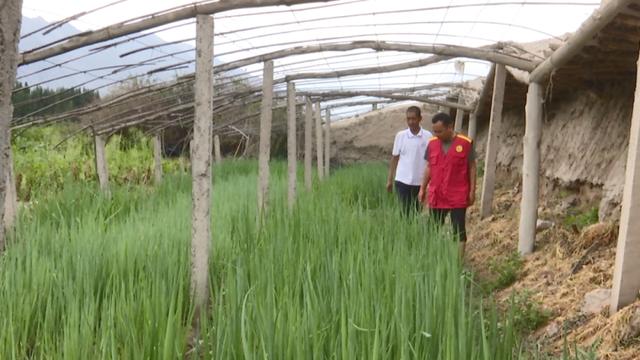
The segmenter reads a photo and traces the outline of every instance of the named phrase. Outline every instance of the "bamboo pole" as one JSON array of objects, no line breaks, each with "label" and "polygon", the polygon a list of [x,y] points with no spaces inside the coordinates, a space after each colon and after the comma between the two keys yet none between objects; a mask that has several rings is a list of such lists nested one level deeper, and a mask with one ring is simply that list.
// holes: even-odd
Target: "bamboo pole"
[{"label": "bamboo pole", "polygon": [[86,46],[138,32],[202,15],[209,15],[225,11],[237,9],[281,5],[291,5],[318,2],[328,2],[336,0],[222,0],[211,3],[199,4],[160,14],[152,14],[147,18],[132,22],[125,21],[120,23],[105,27],[101,29],[81,34],[74,36],[59,44],[36,51],[25,53],[21,55],[20,64],[27,64],[55,56]]},{"label": "bamboo pole", "polygon": [[196,20],[197,24],[196,58],[195,103],[195,117],[191,150],[192,186],[192,232],[191,255],[191,290],[195,307],[195,322],[199,321],[199,313],[206,311],[208,296],[209,257],[211,242],[211,197],[212,185],[211,176],[212,132],[213,64],[213,42],[214,26],[212,17],[204,15],[199,15]]},{"label": "bamboo pole", "polygon": [[154,163],[154,177],[156,185],[159,185],[162,181],[163,176],[162,159],[162,140],[160,134],[156,134],[153,138]]},{"label": "bamboo pole", "polygon": [[292,81],[287,84],[287,146],[288,168],[288,205],[290,210],[292,210],[295,204],[297,187],[297,136],[296,132],[297,128],[296,115],[296,94],[295,85]]},{"label": "bamboo pole", "polygon": [[485,167],[482,188],[480,208],[480,215],[481,219],[489,217],[492,213],[492,209],[495,184],[495,178],[497,162],[497,152],[500,145],[500,133],[502,130],[502,113],[504,97],[506,77],[506,66],[497,64],[494,79],[494,88],[488,138],[486,147],[485,160]]},{"label": "bamboo pole", "polygon": [[313,148],[312,139],[313,115],[313,111],[311,99],[308,97],[306,98],[305,115],[304,138],[305,139],[304,162],[304,166],[305,187],[308,192],[312,189],[312,159],[313,157],[312,152]]},{"label": "bamboo pole", "polygon": [[521,255],[525,255],[533,252],[535,239],[539,194],[540,147],[540,142],[542,130],[543,102],[543,89],[541,84],[534,82],[529,84],[526,106],[526,116],[525,135],[523,140],[524,146],[522,192],[521,209],[519,227],[519,240],[518,249]]},{"label": "bamboo pole", "polygon": [[219,135],[215,135],[213,138],[214,145],[215,163],[217,164],[221,164],[222,162],[221,147],[220,143],[220,139]]},{"label": "bamboo pole", "polygon": [[325,164],[324,173],[326,179],[330,176],[330,171],[331,149],[331,111],[327,107],[325,117],[325,135],[324,142],[325,147],[324,162]]},{"label": "bamboo pole", "polygon": [[[633,109],[632,114],[623,197],[615,264],[610,309],[611,314],[616,312],[621,308],[633,302],[637,297],[640,286],[640,245],[640,77],[637,77]],[[640,72],[640,57],[637,65]]]},{"label": "bamboo pole", "polygon": [[257,199],[258,203],[258,213],[260,219],[266,213],[268,205],[269,187],[269,167],[271,143],[273,94],[273,80],[274,66],[273,61],[270,60],[264,63],[261,110],[260,123],[259,154],[258,185]]},{"label": "bamboo pole", "polygon": [[556,69],[560,68],[568,62],[590,42],[594,39],[595,35],[607,25],[634,0],[616,0],[610,1],[594,12],[567,41],[550,56],[547,58],[532,71],[529,77],[530,83],[535,82],[543,82]]},{"label": "bamboo pole", "polygon": [[108,164],[106,154],[106,144],[107,140],[106,136],[100,135],[94,136],[95,154],[95,164],[97,176],[99,181],[99,185],[102,192],[109,194],[109,179]]},{"label": "bamboo pole", "polygon": [[316,101],[315,108],[315,114],[316,136],[316,157],[318,178],[322,181],[324,178],[324,157],[323,132],[321,110],[321,103]]},{"label": "bamboo pole", "polygon": [[[16,71],[18,63],[18,45],[20,36],[22,0],[5,0],[0,13],[0,27],[2,28],[0,32],[0,204],[6,204],[7,199],[10,195],[9,187],[12,185],[7,182],[10,175],[11,146],[10,125],[13,115],[12,92],[16,78]],[[0,206],[0,230],[5,228],[5,206]],[[0,231],[0,253],[5,249],[5,231]]]}]

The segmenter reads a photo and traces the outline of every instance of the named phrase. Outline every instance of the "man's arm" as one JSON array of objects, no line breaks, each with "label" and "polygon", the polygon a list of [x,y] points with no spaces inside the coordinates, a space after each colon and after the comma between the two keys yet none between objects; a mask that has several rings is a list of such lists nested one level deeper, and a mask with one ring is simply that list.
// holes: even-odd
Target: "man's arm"
[{"label": "man's arm", "polygon": [[425,203],[426,199],[427,189],[428,184],[430,181],[430,167],[429,163],[427,163],[423,177],[422,184],[421,184],[418,196],[419,200],[421,203]]},{"label": "man's arm", "polygon": [[476,186],[477,162],[475,159],[469,162],[469,184],[470,184],[468,200],[468,206],[472,206],[475,202]]},{"label": "man's arm", "polygon": [[397,168],[400,156],[398,155],[393,155],[390,162],[388,177],[387,181],[386,188],[388,192],[392,192],[393,188],[393,181],[394,181]]}]

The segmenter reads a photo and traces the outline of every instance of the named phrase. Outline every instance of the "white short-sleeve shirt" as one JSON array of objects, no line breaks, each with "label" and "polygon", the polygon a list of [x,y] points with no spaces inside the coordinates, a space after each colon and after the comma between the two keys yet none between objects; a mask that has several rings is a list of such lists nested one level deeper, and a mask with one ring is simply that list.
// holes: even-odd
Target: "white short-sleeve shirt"
[{"label": "white short-sleeve shirt", "polygon": [[408,129],[398,132],[395,138],[392,154],[394,156],[399,156],[399,160],[396,172],[395,180],[403,183],[407,185],[420,186],[426,165],[426,161],[424,157],[428,143],[432,135],[430,132],[421,128],[419,133],[415,135]]}]

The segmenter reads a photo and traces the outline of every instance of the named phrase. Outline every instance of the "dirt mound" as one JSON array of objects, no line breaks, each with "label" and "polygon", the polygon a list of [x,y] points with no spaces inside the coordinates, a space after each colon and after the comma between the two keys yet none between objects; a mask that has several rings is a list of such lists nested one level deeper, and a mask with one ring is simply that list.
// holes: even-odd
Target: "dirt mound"
[{"label": "dirt mound", "polygon": [[334,122],[332,126],[332,158],[339,164],[350,164],[367,161],[386,161],[390,158],[395,134],[407,127],[405,115],[406,109],[411,105],[419,106],[423,112],[423,119],[422,126],[426,129],[430,129],[429,119],[438,111],[433,107],[417,103],[406,104],[389,106],[380,110],[373,111],[355,117]]}]

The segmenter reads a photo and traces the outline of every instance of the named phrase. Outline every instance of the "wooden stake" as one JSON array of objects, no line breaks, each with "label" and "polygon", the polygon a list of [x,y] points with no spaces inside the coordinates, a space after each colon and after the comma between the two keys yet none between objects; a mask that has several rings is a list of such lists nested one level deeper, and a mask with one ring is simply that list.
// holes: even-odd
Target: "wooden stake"
[{"label": "wooden stake", "polygon": [[480,207],[480,217],[484,219],[492,214],[492,208],[495,185],[495,176],[497,164],[497,152],[500,145],[500,134],[502,125],[502,115],[504,96],[506,77],[506,69],[504,65],[497,64],[494,79],[494,87],[490,123],[485,158],[485,168],[484,173]]},{"label": "wooden stake", "polygon": [[540,142],[542,130],[543,102],[543,89],[541,84],[533,82],[529,84],[526,106],[526,116],[525,135],[523,140],[524,146],[522,193],[520,220],[519,225],[519,240],[518,249],[521,255],[525,255],[533,252],[535,239],[539,194],[540,147]]},{"label": "wooden stake", "polygon": [[261,110],[260,125],[259,152],[258,187],[257,196],[259,217],[262,218],[268,205],[269,187],[269,167],[271,143],[272,121],[273,89],[273,80],[274,64],[271,60],[264,63]]},{"label": "wooden stake", "polygon": [[297,141],[296,102],[296,95],[295,84],[290,81],[287,85],[287,133],[288,174],[288,205],[290,210],[292,210],[295,204],[297,187]]},{"label": "wooden stake", "polygon": [[162,159],[162,142],[160,134],[156,134],[153,138],[154,163],[154,176],[156,185],[159,185],[162,181],[163,176]]},{"label": "wooden stake", "polygon": [[323,132],[321,110],[321,105],[319,101],[315,105],[315,113],[316,135],[316,149],[317,171],[319,180],[324,180],[324,157]]},{"label": "wooden stake", "polygon": [[102,135],[98,135],[94,137],[95,151],[95,161],[96,171],[98,178],[101,191],[109,195],[109,178],[108,163],[106,155],[106,144],[107,140],[106,136]]},{"label": "wooden stake", "polygon": [[220,143],[220,139],[219,135],[215,135],[213,139],[214,143],[214,147],[215,161],[216,164],[221,164],[222,162],[221,147]]},{"label": "wooden stake", "polygon": [[304,167],[305,187],[308,192],[312,189],[312,184],[313,180],[312,173],[312,161],[313,155],[312,153],[313,149],[312,138],[313,116],[313,111],[311,99],[308,97],[306,98],[305,113],[305,117],[304,136],[305,140],[304,163],[305,169]]},{"label": "wooden stake", "polygon": [[[640,231],[640,77],[637,76],[630,132],[623,197],[616,256],[613,279],[613,283],[610,310],[612,314],[616,312],[621,308],[628,305],[636,300],[640,289]],[[637,64],[640,71],[640,57]]]},{"label": "wooden stake", "polygon": [[195,113],[191,153],[192,185],[192,232],[191,255],[191,290],[195,307],[196,321],[199,321],[199,313],[207,310],[208,295],[209,258],[211,242],[211,217],[210,213],[212,184],[211,176],[212,132],[213,66],[213,52],[214,26],[212,17],[204,15],[198,15],[196,29],[197,34],[196,47]]},{"label": "wooden stake", "polygon": [[326,110],[325,123],[325,143],[324,141],[325,149],[324,159],[325,167],[325,178],[328,178],[330,174],[330,170],[331,148],[331,111],[328,107]]}]

